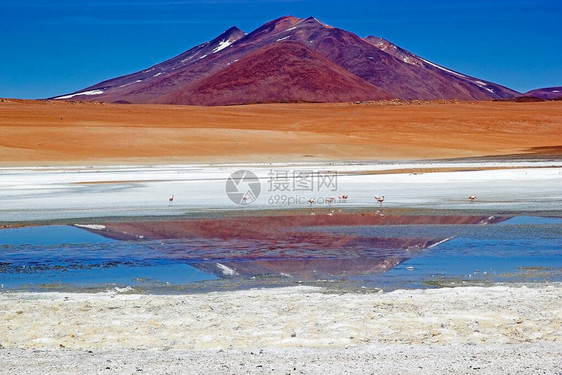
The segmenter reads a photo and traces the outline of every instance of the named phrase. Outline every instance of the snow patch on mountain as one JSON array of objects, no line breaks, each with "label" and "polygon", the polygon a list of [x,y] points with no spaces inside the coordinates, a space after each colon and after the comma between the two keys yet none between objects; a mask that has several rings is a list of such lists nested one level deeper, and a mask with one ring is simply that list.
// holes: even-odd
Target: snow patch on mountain
[{"label": "snow patch on mountain", "polygon": [[231,45],[233,43],[229,40],[225,40],[227,41],[222,40],[224,41],[219,42],[219,44],[215,49],[214,48],[212,53],[214,53],[218,52]]},{"label": "snow patch on mountain", "polygon": [[103,90],[98,90],[100,89],[96,90],[93,90],[81,92],[78,93],[61,96],[54,98],[55,99],[67,99],[71,98],[75,96],[82,95],[98,95],[103,94]]},{"label": "snow patch on mountain", "polygon": [[433,63],[422,58],[419,59],[423,61],[426,63],[439,69],[447,72],[460,77],[467,78],[466,76],[448,69]]}]

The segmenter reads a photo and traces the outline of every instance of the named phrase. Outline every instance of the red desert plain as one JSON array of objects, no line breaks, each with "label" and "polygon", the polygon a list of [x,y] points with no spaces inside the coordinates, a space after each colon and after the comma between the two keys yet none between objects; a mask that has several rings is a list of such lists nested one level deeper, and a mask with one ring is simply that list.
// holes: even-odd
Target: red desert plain
[{"label": "red desert plain", "polygon": [[562,143],[562,101],[525,103],[503,102],[401,102],[397,101],[325,104],[284,103],[218,107],[175,106],[171,105],[135,105],[47,100],[38,101],[2,99],[0,105],[0,162],[4,166],[31,165],[104,164],[123,163],[262,162],[350,160],[433,159],[523,154],[560,155]]}]

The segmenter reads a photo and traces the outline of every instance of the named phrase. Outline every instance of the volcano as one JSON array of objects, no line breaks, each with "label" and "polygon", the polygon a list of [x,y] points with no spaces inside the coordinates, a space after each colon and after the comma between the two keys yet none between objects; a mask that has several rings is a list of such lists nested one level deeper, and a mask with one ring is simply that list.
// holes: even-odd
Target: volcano
[{"label": "volcano", "polygon": [[521,94],[495,83],[472,77],[434,63],[412,53],[382,38],[371,36],[363,38],[351,32],[330,26],[312,17],[304,18],[285,16],[266,23],[248,34],[233,26],[214,39],[194,47],[175,57],[141,71],[104,81],[78,91],[53,98],[63,100],[91,100],[124,103],[137,103],[180,104],[209,106],[277,102],[341,102],[389,99],[424,100],[448,99],[467,100],[485,100],[511,98]]}]

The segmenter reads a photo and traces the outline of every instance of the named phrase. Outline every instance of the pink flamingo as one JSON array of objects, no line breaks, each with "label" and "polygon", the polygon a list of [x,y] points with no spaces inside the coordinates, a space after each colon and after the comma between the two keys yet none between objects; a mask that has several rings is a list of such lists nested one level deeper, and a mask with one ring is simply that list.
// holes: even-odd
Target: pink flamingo
[{"label": "pink flamingo", "polygon": [[477,197],[475,195],[471,195],[467,198],[471,200],[471,202],[475,202],[474,201]]},{"label": "pink flamingo", "polygon": [[310,198],[308,201],[308,202],[312,208],[312,203],[313,205],[316,201],[316,200],[315,198]]},{"label": "pink flamingo", "polygon": [[174,198],[174,195],[172,195],[169,199],[169,206],[171,206],[173,202]]},{"label": "pink flamingo", "polygon": [[335,198],[333,197],[329,197],[325,199],[328,204],[328,208],[329,206],[330,210],[328,214],[330,216],[334,215],[333,214],[333,210],[331,208],[331,204],[334,202]]},{"label": "pink flamingo", "polygon": [[379,196],[375,195],[374,197],[380,204],[381,206],[384,200],[384,196]]}]

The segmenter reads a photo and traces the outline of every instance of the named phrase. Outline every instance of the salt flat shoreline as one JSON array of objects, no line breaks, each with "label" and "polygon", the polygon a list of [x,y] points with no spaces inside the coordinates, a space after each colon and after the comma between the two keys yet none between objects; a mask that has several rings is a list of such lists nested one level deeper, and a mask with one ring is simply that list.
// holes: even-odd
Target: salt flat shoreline
[{"label": "salt flat shoreline", "polygon": [[[0,223],[77,219],[92,219],[102,217],[181,216],[204,212],[270,210],[307,209],[309,198],[314,197],[320,202],[330,196],[349,195],[344,205],[333,204],[339,208],[380,208],[373,195],[385,195],[384,208],[393,209],[438,210],[477,210],[483,212],[562,212],[562,159],[548,161],[426,162],[365,163],[353,164],[310,163],[294,164],[289,163],[249,165],[244,164],[143,166],[19,168],[0,168]],[[231,201],[226,191],[226,183],[230,175],[239,170],[249,170],[259,178],[261,189],[256,201],[244,206]],[[284,191],[275,190],[271,175],[288,176],[306,172],[331,174],[335,185],[303,191],[292,188]],[[477,195],[476,203],[468,200],[469,195]],[[175,195],[173,205],[169,205],[168,198]],[[290,178],[287,183],[292,187],[294,183]]]},{"label": "salt flat shoreline", "polygon": [[108,368],[114,372],[133,372],[141,370],[151,373],[195,373],[212,368],[214,373],[258,373],[262,372],[319,373],[327,370],[332,373],[358,372],[407,373],[472,373],[479,370],[489,373],[559,373],[562,356],[562,283],[509,286],[449,288],[418,290],[399,290],[387,293],[330,293],[326,289],[309,287],[252,290],[169,296],[130,294],[113,291],[97,294],[50,293],[0,293],[0,373],[98,373]]}]

